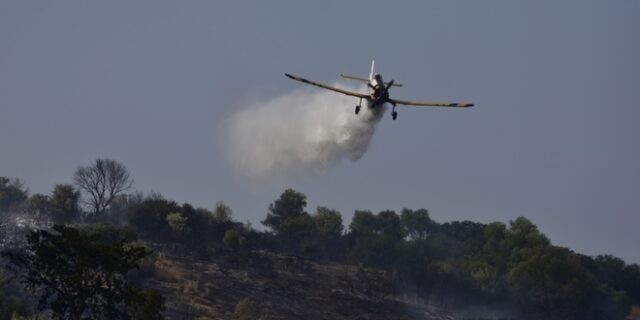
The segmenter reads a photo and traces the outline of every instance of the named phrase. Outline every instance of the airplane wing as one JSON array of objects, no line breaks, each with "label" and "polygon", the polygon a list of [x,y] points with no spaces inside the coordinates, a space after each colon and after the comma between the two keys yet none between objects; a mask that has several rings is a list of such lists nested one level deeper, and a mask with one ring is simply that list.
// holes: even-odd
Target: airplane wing
[{"label": "airplane wing", "polygon": [[460,103],[438,102],[416,101],[397,100],[395,99],[389,99],[390,103],[395,104],[407,105],[414,106],[423,106],[446,107],[473,107],[474,105],[475,104],[467,103]]},{"label": "airplane wing", "polygon": [[286,76],[294,80],[301,81],[301,82],[316,86],[321,88],[330,90],[341,93],[347,95],[362,98],[367,98],[371,97],[367,94],[364,94],[337,88],[317,82],[311,81],[300,77],[294,76],[290,74],[285,73]]}]

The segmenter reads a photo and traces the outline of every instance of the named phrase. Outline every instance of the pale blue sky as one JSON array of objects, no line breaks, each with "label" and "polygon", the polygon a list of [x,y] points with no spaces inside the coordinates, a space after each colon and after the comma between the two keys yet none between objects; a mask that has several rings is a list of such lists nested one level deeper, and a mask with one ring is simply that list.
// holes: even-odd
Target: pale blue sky
[{"label": "pale blue sky", "polygon": [[[257,223],[265,216],[269,204],[288,186],[308,195],[311,210],[319,204],[339,209],[349,219],[354,209],[428,208],[436,220],[507,221],[523,214],[535,222],[554,242],[587,254],[612,253],[632,262],[640,262],[640,142],[640,1],[502,1],[313,1],[0,1],[0,175],[23,178],[33,192],[49,192],[55,183],[70,182],[75,167],[102,156],[116,159],[131,168],[137,190],[159,192],[172,199],[210,208],[220,199],[231,205],[237,219]],[[286,71],[332,84],[340,73],[367,75],[372,57],[381,73],[406,85],[391,92],[396,98],[471,101],[478,107],[464,110],[401,109],[398,122],[387,117],[380,123],[369,152],[358,162],[345,161],[321,174],[269,185],[253,186],[232,176],[220,145],[220,123],[239,106],[299,89],[301,85],[285,78]]]}]

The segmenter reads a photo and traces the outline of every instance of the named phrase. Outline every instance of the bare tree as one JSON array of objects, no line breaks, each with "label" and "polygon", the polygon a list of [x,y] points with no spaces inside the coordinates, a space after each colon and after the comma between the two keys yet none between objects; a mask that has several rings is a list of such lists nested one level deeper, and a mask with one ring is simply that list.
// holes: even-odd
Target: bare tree
[{"label": "bare tree", "polygon": [[79,166],[74,175],[73,179],[76,185],[87,194],[84,200],[85,204],[89,206],[93,215],[98,216],[103,215],[106,210],[117,195],[131,188],[133,181],[127,168],[120,163],[110,159],[96,159],[94,163],[88,166]]}]

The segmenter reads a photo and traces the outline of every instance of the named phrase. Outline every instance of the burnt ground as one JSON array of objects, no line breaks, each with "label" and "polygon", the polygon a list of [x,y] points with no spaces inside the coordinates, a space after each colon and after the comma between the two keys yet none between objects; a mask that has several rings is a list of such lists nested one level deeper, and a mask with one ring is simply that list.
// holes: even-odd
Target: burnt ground
[{"label": "burnt ground", "polygon": [[237,304],[244,299],[250,300],[254,313],[252,318],[259,319],[355,319],[359,320],[396,319],[454,320],[491,319],[474,316],[460,316],[451,311],[445,312],[432,307],[400,301],[390,282],[386,280],[389,276],[385,270],[367,269],[345,265],[313,262],[294,257],[264,252],[253,252],[240,257],[233,255],[216,255],[206,260],[169,253],[165,250],[157,250],[158,254],[155,263],[156,274],[144,282],[158,291],[166,298],[166,318],[171,319],[231,319]]}]

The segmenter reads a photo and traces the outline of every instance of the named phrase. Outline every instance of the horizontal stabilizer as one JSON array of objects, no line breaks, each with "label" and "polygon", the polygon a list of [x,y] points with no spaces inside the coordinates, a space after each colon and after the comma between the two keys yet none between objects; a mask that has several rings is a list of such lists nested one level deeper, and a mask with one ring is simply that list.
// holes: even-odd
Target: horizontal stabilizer
[{"label": "horizontal stabilizer", "polygon": [[347,79],[360,81],[368,83],[369,81],[369,79],[361,77],[352,76],[343,74],[340,74],[340,76]]},{"label": "horizontal stabilizer", "polygon": [[[401,87],[404,85],[397,83],[395,83],[395,82],[391,84],[391,86],[396,87]],[[385,85],[389,85],[390,82],[384,82]]]},{"label": "horizontal stabilizer", "polygon": [[[347,79],[361,81],[367,83],[369,83],[369,79],[362,77],[353,76],[342,74],[340,74],[340,76]],[[394,87],[400,87],[404,86],[402,84],[394,83],[391,85]],[[387,85],[390,83],[388,82],[384,82],[385,85]]]}]

